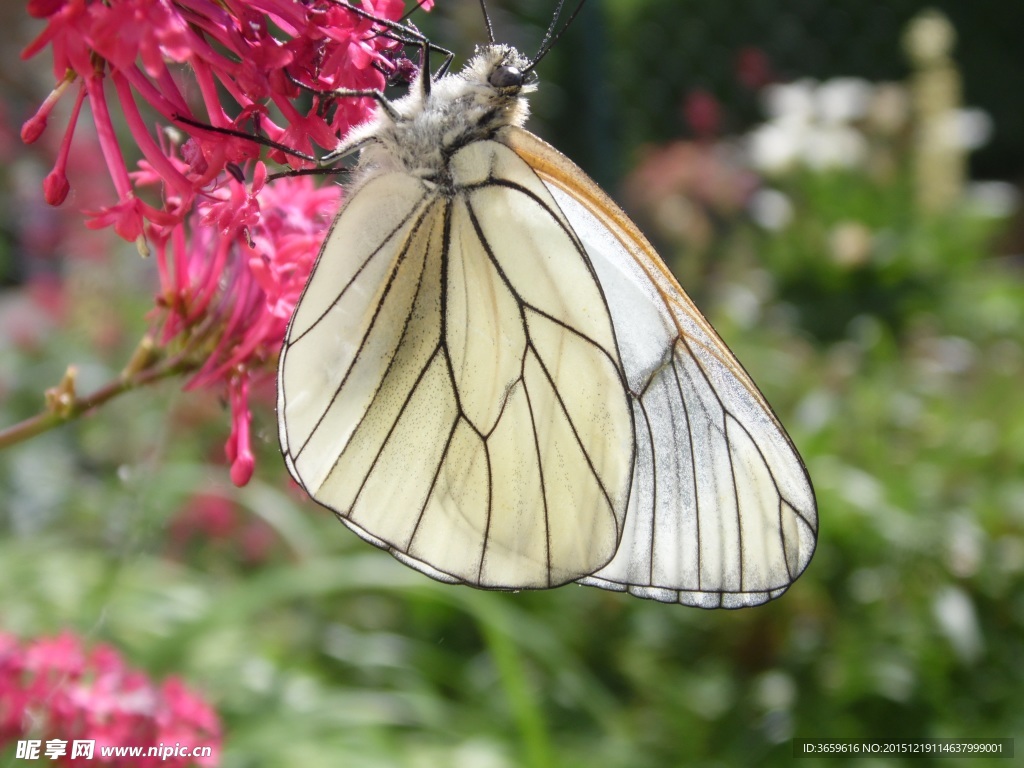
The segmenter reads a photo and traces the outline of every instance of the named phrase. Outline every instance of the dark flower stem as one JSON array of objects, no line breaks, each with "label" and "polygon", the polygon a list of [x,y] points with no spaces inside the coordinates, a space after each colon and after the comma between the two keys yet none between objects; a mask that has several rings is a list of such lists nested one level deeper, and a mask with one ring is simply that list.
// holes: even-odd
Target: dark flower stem
[{"label": "dark flower stem", "polygon": [[59,384],[46,391],[46,407],[43,412],[0,431],[0,449],[14,445],[75,419],[126,392],[175,376],[191,372],[198,368],[199,363],[185,350],[171,356],[165,356],[160,349],[156,348],[149,337],[145,337],[139,345],[128,364],[118,377],[87,396],[79,397],[75,391],[75,368],[70,366]]}]

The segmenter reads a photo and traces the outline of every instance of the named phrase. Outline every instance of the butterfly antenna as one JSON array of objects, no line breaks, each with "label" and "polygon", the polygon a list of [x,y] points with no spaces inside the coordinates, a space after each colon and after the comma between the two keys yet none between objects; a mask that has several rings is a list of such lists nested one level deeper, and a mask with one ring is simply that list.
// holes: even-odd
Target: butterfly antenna
[{"label": "butterfly antenna", "polygon": [[559,0],[553,15],[552,20],[542,41],[537,54],[523,72],[529,72],[540,62],[560,39],[576,18],[587,0],[580,0],[562,27],[555,32],[556,27],[566,0]]},{"label": "butterfly antenna", "polygon": [[408,10],[399,20],[400,24],[406,22],[416,11],[420,10],[427,1],[428,0],[418,0],[413,7]]},{"label": "butterfly antenna", "polygon": [[442,53],[449,54],[447,50],[430,42],[408,19],[416,11],[422,7],[426,0],[419,0],[398,22],[377,16],[357,6],[352,5],[348,0],[326,0],[331,4],[345,9],[360,17],[380,25],[385,30],[373,30],[368,39],[375,37],[384,37],[404,44],[417,46],[428,45],[434,50]]},{"label": "butterfly antenna", "polygon": [[538,53],[538,58],[541,54],[539,53],[545,49],[555,32],[556,27],[564,7],[565,0],[558,0],[550,21],[540,45]]},{"label": "butterfly antenna", "polygon": [[215,126],[198,121],[184,115],[172,114],[171,119],[197,129],[244,140],[279,151],[283,153],[307,162],[319,163],[318,157],[305,153],[261,135],[248,133],[231,128]]},{"label": "butterfly antenna", "polygon": [[480,0],[481,9],[487,30],[488,38],[489,42],[493,44],[496,41],[491,18],[486,4],[486,0]]}]

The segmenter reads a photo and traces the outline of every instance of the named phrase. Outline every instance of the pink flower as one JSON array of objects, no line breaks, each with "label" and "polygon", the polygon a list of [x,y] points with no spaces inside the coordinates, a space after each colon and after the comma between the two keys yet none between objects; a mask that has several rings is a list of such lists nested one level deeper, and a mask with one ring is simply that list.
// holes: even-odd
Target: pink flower
[{"label": "pink flower", "polygon": [[100,746],[155,746],[162,742],[212,747],[214,757],[200,764],[215,765],[221,739],[220,722],[214,710],[199,696],[174,677],[157,685],[142,672],[128,668],[113,647],[99,645],[89,651],[77,636],[67,632],[52,638],[41,638],[22,644],[8,634],[0,633],[0,747],[22,738],[97,741],[93,761],[70,760],[70,751],[53,762],[59,765],[96,764],[128,768],[195,765],[194,760],[177,757],[100,757]]},{"label": "pink flower", "polygon": [[89,228],[96,229],[112,226],[117,234],[125,240],[134,241],[139,239],[143,233],[144,222],[147,217],[157,223],[161,222],[169,224],[174,223],[175,217],[171,214],[164,214],[139,200],[135,197],[133,192],[128,192],[125,198],[116,203],[94,211],[86,212],[90,219],[85,223]]},{"label": "pink flower", "polygon": [[214,493],[200,493],[193,497],[174,519],[171,525],[171,537],[176,544],[182,545],[187,543],[194,535],[198,534],[205,538],[217,540],[231,537],[235,532],[239,524],[239,513],[235,504],[223,495]]},{"label": "pink flower", "polygon": [[685,98],[683,106],[683,117],[698,139],[704,140],[713,139],[719,132],[721,125],[721,105],[714,95],[703,89],[697,88],[690,91]]},{"label": "pink flower", "polygon": [[737,53],[735,61],[735,69],[737,78],[742,85],[751,90],[757,90],[773,82],[776,78],[770,59],[764,51],[755,47],[745,47]]},{"label": "pink flower", "polygon": [[246,185],[234,179],[227,179],[225,184],[210,194],[206,202],[200,204],[202,215],[200,222],[202,226],[211,226],[226,234],[240,233],[248,239],[249,228],[260,222],[260,210],[258,197],[264,186],[267,174],[265,164],[256,162],[251,185]]},{"label": "pink flower", "polygon": [[255,459],[251,451],[250,438],[250,429],[251,415],[248,402],[248,378],[240,375],[229,384],[232,424],[231,431],[224,449],[231,466],[230,477],[237,487],[246,485],[251,478],[255,465]]},{"label": "pink flower", "polygon": [[176,229],[168,240],[157,242],[157,261],[162,284],[160,297],[164,312],[162,338],[165,343],[187,338],[194,328],[207,328],[215,343],[189,385],[226,387],[231,408],[231,431],[225,449],[234,483],[244,485],[250,478],[256,462],[250,447],[249,383],[271,376],[269,361],[276,359],[292,311],[316,257],[323,235],[340,202],[340,189],[335,184],[317,188],[309,177],[282,178],[271,184],[264,184],[264,172],[257,168],[251,188],[229,177],[221,188],[200,203],[194,215],[204,224],[190,226],[191,238]]},{"label": "pink flower", "polygon": [[[731,217],[744,207],[757,185],[757,178],[726,145],[720,142],[692,141],[676,141],[663,146],[649,148],[636,169],[626,180],[624,190],[626,198],[635,208],[648,211],[653,220],[660,224],[662,236],[676,239],[694,248],[705,248],[710,245],[716,221]],[[685,216],[677,215],[680,210],[687,211]],[[664,215],[664,211],[671,211],[673,215]]]},{"label": "pink flower", "polygon": [[[217,388],[231,402],[231,431],[225,447],[235,483],[246,483],[256,464],[250,445],[249,385],[268,378],[288,321],[341,195],[334,184],[318,189],[309,177],[282,178],[271,184],[262,156],[298,169],[308,167],[314,151],[334,149],[342,135],[372,114],[374,99],[333,96],[338,88],[381,89],[391,75],[409,79],[409,61],[376,19],[399,20],[406,9],[403,0],[362,0],[358,7],[372,18],[332,0],[29,0],[29,13],[46,21],[46,27],[23,51],[24,58],[49,50],[57,87],[21,129],[24,141],[36,141],[46,129],[54,104],[70,90],[76,99],[54,168],[43,183],[47,201],[61,205],[78,181],[67,171],[72,134],[82,113],[91,115],[113,188],[111,198],[89,203],[87,227],[112,228],[121,237],[156,251],[160,283],[153,320],[160,342],[186,357],[195,374],[186,386]],[[136,170],[128,170],[120,141],[125,140],[145,156]],[[296,153],[266,148],[240,134],[258,134]],[[116,111],[131,135],[118,137]],[[156,125],[142,114],[157,115]],[[88,98],[90,111],[80,109]]]},{"label": "pink flower", "polygon": [[182,560],[187,552],[191,557],[198,551],[210,551],[218,561],[228,557],[252,565],[263,563],[279,549],[281,542],[273,528],[260,518],[248,514],[222,492],[199,492],[188,500],[172,521],[169,547],[169,554]]}]

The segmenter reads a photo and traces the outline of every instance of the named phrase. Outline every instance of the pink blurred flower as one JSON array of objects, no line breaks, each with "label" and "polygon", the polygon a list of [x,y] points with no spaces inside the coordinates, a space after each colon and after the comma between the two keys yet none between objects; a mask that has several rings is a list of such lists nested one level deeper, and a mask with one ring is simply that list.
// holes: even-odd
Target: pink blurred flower
[{"label": "pink blurred flower", "polygon": [[698,139],[707,140],[715,138],[720,132],[722,116],[721,106],[717,98],[712,94],[704,89],[697,88],[690,91],[685,98],[682,109],[684,120]]},{"label": "pink blurred flower", "polygon": [[175,516],[170,527],[169,552],[178,559],[184,558],[186,552],[197,548],[212,552],[218,560],[224,560],[226,555],[233,559],[251,565],[256,565],[266,562],[280,547],[281,541],[273,528],[261,518],[248,514],[222,492],[212,491],[199,493],[190,498]]},{"label": "pink blurred flower", "polygon": [[200,493],[191,498],[171,522],[170,530],[171,540],[177,545],[185,545],[195,536],[200,536],[205,540],[227,539],[234,535],[239,525],[239,513],[236,505],[222,494],[210,493]]},{"label": "pink blurred flower", "polygon": [[708,145],[685,141],[677,141],[664,145],[645,148],[637,169],[626,178],[625,189],[627,197],[638,207],[650,207],[663,198],[683,195],[710,209],[726,214],[733,213],[741,209],[757,186],[757,177],[743,165],[741,158],[729,147],[716,144]]},{"label": "pink blurred flower", "polygon": [[[20,644],[13,636],[0,632],[0,746],[19,739],[62,740],[96,740],[93,760],[70,759],[70,750],[53,762],[58,765],[96,764],[137,768],[164,766],[216,765],[221,739],[220,720],[207,702],[174,677],[157,684],[140,671],[130,669],[112,647],[100,645],[88,650],[77,636],[69,632]],[[199,759],[175,757],[100,757],[101,746],[155,746],[161,743],[212,747],[213,757]]]},{"label": "pink blurred flower", "polygon": [[735,70],[737,78],[741,84],[749,90],[756,91],[773,82],[777,79],[770,58],[762,49],[753,46],[742,48],[737,54],[735,60]]},{"label": "pink blurred flower", "polygon": [[[92,228],[112,227],[119,236],[157,254],[160,284],[153,321],[162,344],[188,353],[197,372],[187,386],[215,388],[229,396],[232,425],[226,447],[233,481],[242,485],[251,477],[255,461],[249,443],[249,384],[267,377],[288,321],[341,195],[334,184],[318,188],[309,177],[282,178],[271,184],[261,154],[295,168],[308,167],[315,148],[334,149],[342,135],[372,114],[374,99],[338,97],[330,94],[338,88],[382,89],[391,75],[408,79],[408,61],[377,19],[399,20],[405,9],[404,0],[361,0],[358,13],[338,0],[70,0],[30,0],[29,14],[46,20],[46,28],[22,51],[25,58],[50,50],[56,87],[22,129],[22,140],[32,143],[44,133],[54,105],[68,92],[76,99],[55,166],[43,184],[47,201],[62,204],[77,182],[67,173],[71,138],[86,99],[115,195],[111,200],[91,204],[87,225]],[[266,149],[236,134],[257,133],[300,154]],[[130,171],[121,147],[143,154],[136,171]],[[122,141],[114,130],[116,110],[131,134]],[[142,118],[142,104],[158,116],[156,126]]]},{"label": "pink blurred flower", "polygon": [[646,216],[651,225],[662,235],[700,249],[708,247],[712,241],[716,222],[731,219],[743,208],[757,187],[758,179],[744,164],[736,151],[725,142],[676,141],[665,145],[646,148],[637,167],[625,180],[624,194],[628,203]]}]

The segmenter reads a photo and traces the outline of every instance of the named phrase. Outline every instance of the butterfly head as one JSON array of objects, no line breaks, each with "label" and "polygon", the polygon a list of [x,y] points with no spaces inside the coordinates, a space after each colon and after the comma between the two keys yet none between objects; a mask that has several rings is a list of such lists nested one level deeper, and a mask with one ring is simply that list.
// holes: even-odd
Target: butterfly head
[{"label": "butterfly head", "polygon": [[525,96],[536,89],[536,75],[532,72],[530,60],[510,46],[494,44],[480,47],[461,72],[455,78],[443,78],[440,84],[448,83],[460,91],[459,100],[469,113],[477,113],[483,123],[496,127],[500,125],[523,125],[528,114],[528,106]]},{"label": "butterfly head", "polygon": [[515,96],[524,91],[528,93],[536,89],[536,76],[532,69],[532,62],[514,48],[504,45],[492,44],[477,48],[475,55],[466,66],[462,73],[467,80],[485,83],[499,93],[504,95]]},{"label": "butterfly head", "polygon": [[448,178],[447,163],[452,154],[460,148],[476,141],[492,139],[508,126],[522,126],[530,113],[526,95],[537,88],[530,60],[511,47],[495,44],[480,47],[461,71],[443,75],[432,81],[429,90],[414,84],[407,95],[379,110],[375,118],[351,131],[345,138],[346,145],[360,146],[360,167],[364,170],[350,185],[350,194],[371,175],[396,170],[441,183]]}]

